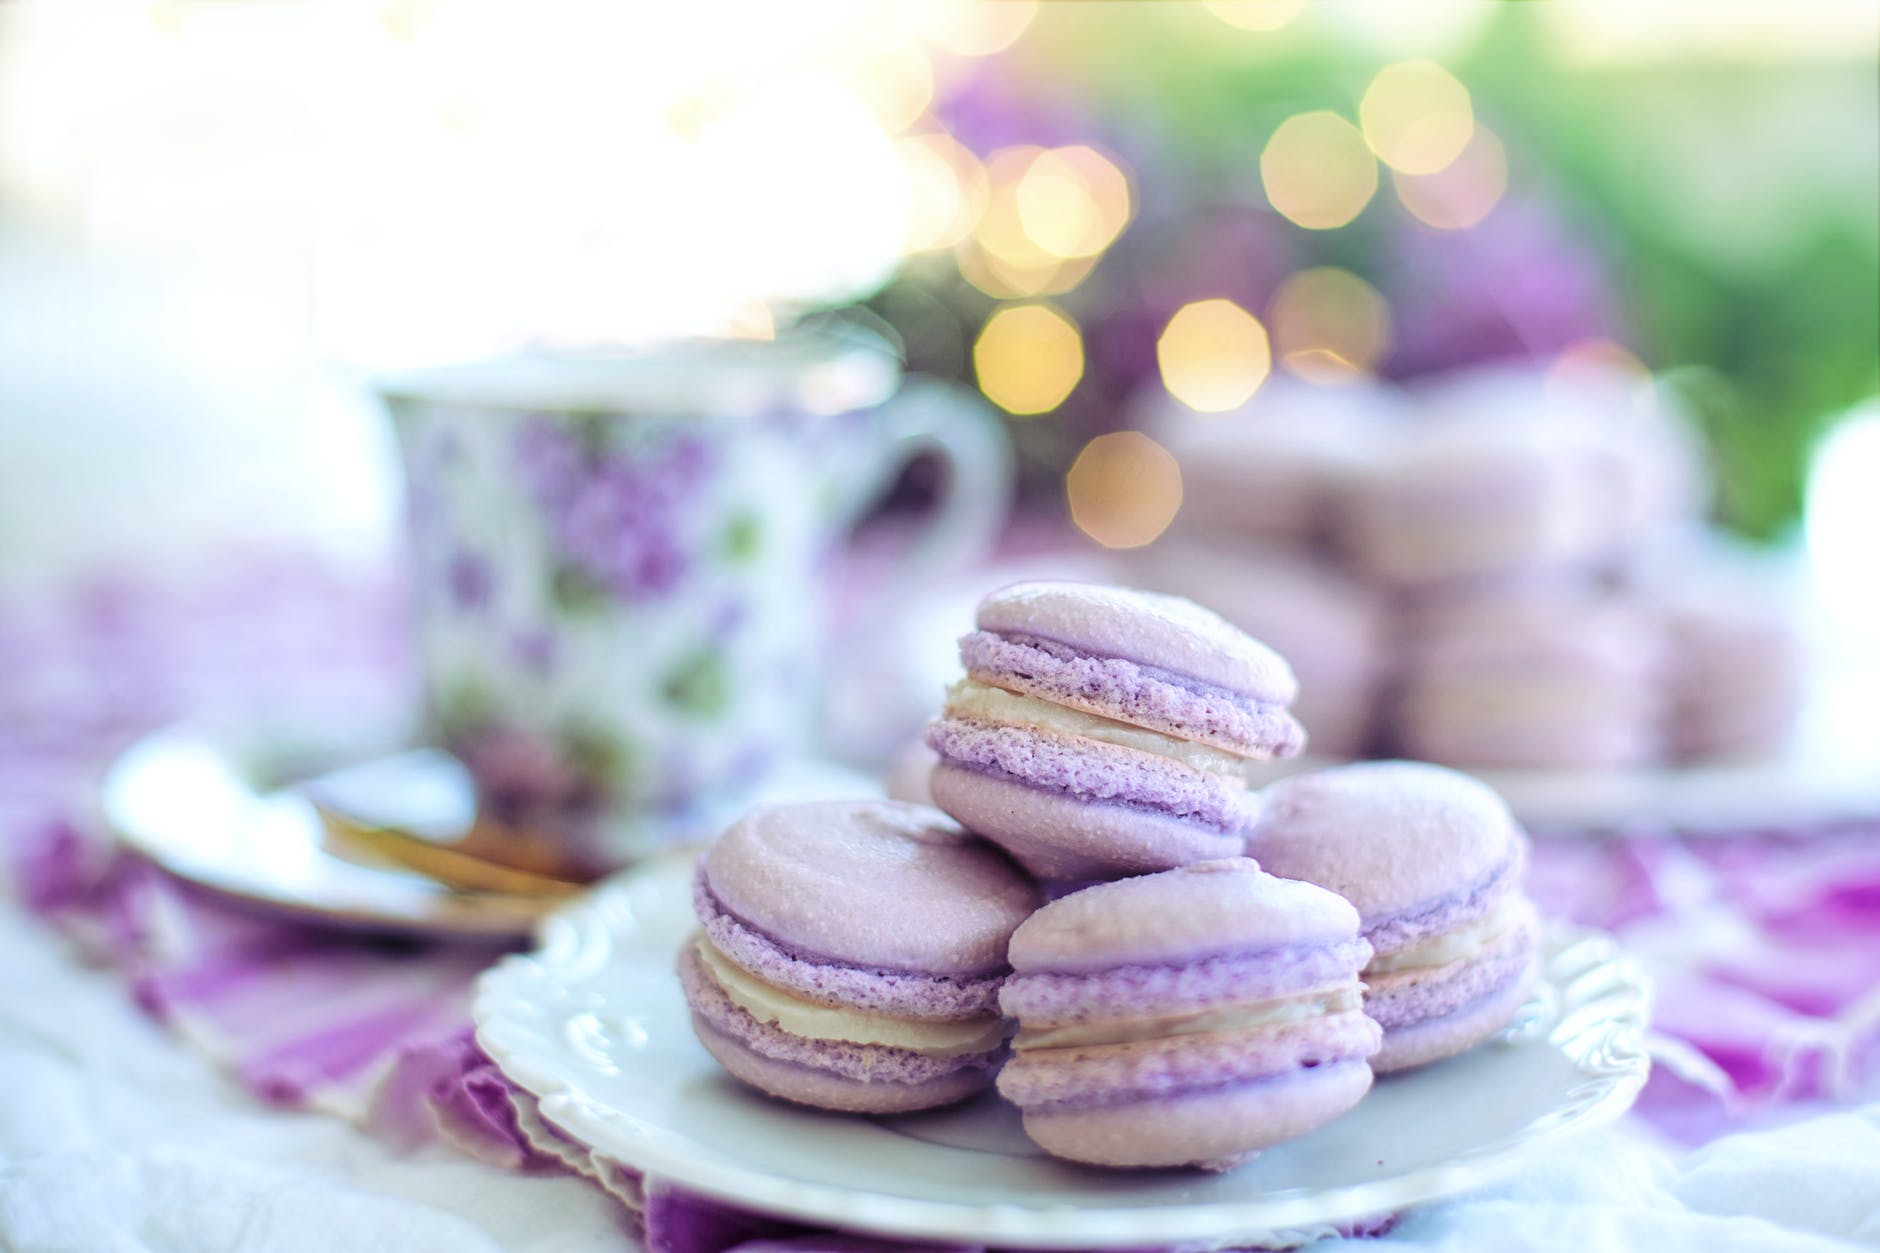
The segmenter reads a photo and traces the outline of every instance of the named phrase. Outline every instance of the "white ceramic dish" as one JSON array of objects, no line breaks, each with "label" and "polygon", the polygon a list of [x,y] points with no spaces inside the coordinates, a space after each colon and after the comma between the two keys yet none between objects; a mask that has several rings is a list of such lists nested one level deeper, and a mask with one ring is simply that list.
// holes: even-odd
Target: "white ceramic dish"
[{"label": "white ceramic dish", "polygon": [[[1468,771],[1500,793],[1523,825],[1537,833],[1587,835],[1675,835],[1709,838],[1824,829],[1842,825],[1880,823],[1880,760],[1864,738],[1851,737],[1837,746],[1818,748],[1801,744],[1779,757],[1766,760],[1633,770],[1472,769]],[[1345,764],[1338,760],[1308,757],[1256,766],[1249,776],[1257,786],[1300,771]]]},{"label": "white ceramic dish", "polygon": [[[307,778],[307,759],[264,737],[218,734],[178,726],[140,740],[118,757],[105,776],[100,799],[106,821],[121,842],[170,873],[246,907],[316,925],[505,943],[528,936],[544,915],[566,899],[507,892],[455,891],[421,874],[349,860],[328,848],[322,817],[307,793],[278,785],[281,778]],[[463,827],[474,808],[468,777],[456,762],[440,752],[410,750],[381,754],[326,778],[370,802],[385,824],[447,833]],[[806,759],[782,765],[761,799],[788,800],[871,793],[876,787],[868,779],[828,763]]]},{"label": "white ceramic dish", "polygon": [[1634,1101],[1649,1068],[1640,1046],[1649,1000],[1643,974],[1606,936],[1580,932],[1550,937],[1543,988],[1504,1039],[1460,1058],[1382,1081],[1351,1115],[1218,1177],[1181,1170],[1116,1174],[1047,1159],[1023,1137],[1016,1113],[991,1096],[948,1110],[880,1119],[820,1114],[768,1100],[729,1080],[696,1042],[673,969],[676,952],[693,925],[688,862],[667,859],[624,873],[546,920],[537,953],[507,958],[482,976],[475,1003],[478,1040],[512,1079],[537,1097],[548,1122],[603,1155],[697,1192],[762,1212],[884,1234],[1036,1248],[1096,1248],[1230,1240],[1278,1241],[1395,1211],[1475,1187],[1515,1167],[1525,1152],[1553,1137],[1618,1116]]}]

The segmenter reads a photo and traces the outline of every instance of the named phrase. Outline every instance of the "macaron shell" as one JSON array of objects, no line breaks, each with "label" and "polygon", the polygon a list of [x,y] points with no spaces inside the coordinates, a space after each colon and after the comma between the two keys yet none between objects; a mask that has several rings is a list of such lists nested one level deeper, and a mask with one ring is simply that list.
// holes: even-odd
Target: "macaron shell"
[{"label": "macaron shell", "polygon": [[1409,912],[1484,880],[1507,862],[1512,848],[1523,840],[1505,804],[1488,786],[1455,771],[1425,763],[1393,761],[1362,763],[1288,777],[1262,790],[1262,814],[1248,839],[1246,851],[1273,874],[1312,882],[1339,894],[1356,906],[1368,931],[1380,919]]},{"label": "macaron shell", "polygon": [[919,1082],[858,1081],[826,1070],[765,1057],[696,1018],[694,1025],[701,1043],[729,1074],[753,1088],[780,1099],[825,1110],[872,1115],[908,1112],[948,1105],[970,1097],[990,1086],[991,1071],[971,1068]]},{"label": "macaron shell", "polygon": [[1077,1109],[1031,1109],[1023,1112],[1025,1132],[1050,1153],[1071,1160],[1112,1167],[1227,1166],[1258,1150],[1299,1136],[1353,1108],[1371,1087],[1372,1071],[1362,1062],[1350,1062],[1236,1086],[1193,1092],[1182,1096]]},{"label": "macaron shell", "polygon": [[1373,953],[1368,943],[1354,937],[1333,943],[1281,947],[1158,964],[1121,965],[1087,973],[1030,972],[1009,977],[1000,989],[999,1004],[1004,1013],[1039,1028],[1093,1021],[1166,1016],[1257,1000],[1285,998],[1350,985]]},{"label": "macaron shell", "polygon": [[1129,659],[1086,655],[1056,641],[1037,641],[978,631],[961,638],[961,660],[973,681],[1029,695],[1073,709],[1215,747],[1254,761],[1295,755],[1304,746],[1304,732],[1284,707],[1291,697],[1254,697],[1221,689],[1201,689]]},{"label": "macaron shell", "polygon": [[1527,972],[1512,979],[1482,999],[1451,1014],[1385,1030],[1383,1044],[1370,1063],[1377,1074],[1397,1072],[1451,1057],[1479,1044],[1507,1026],[1531,995],[1537,971],[1530,967]]},{"label": "macaron shell", "polygon": [[1365,936],[1379,957],[1388,957],[1432,938],[1467,926],[1489,915],[1520,892],[1528,860],[1526,836],[1522,836],[1500,864],[1477,882],[1461,884],[1445,895],[1401,913],[1365,919]]},{"label": "macaron shell", "polygon": [[979,834],[1004,848],[1025,869],[1044,880],[1090,880],[1157,871],[1239,852],[1244,836],[1125,805],[1094,803],[1030,787],[994,775],[962,769],[942,762],[930,775],[929,785],[937,805]]},{"label": "macaron shell", "polygon": [[967,976],[944,976],[882,970],[805,959],[783,949],[724,912],[701,875],[695,881],[695,909],[707,938],[727,959],[755,977],[818,1004],[920,1020],[954,1021],[995,1012],[1004,972]]},{"label": "macaron shell", "polygon": [[1243,834],[1257,812],[1254,799],[1238,776],[1228,781],[1155,754],[1029,726],[947,718],[929,726],[928,740],[950,766],[989,772],[1035,788],[1097,803],[1126,804],[1217,827],[1224,834]]},{"label": "macaron shell", "polygon": [[1365,973],[1365,1012],[1388,1031],[1463,1010],[1515,980],[1526,978],[1534,968],[1539,932],[1531,919],[1493,940],[1468,957],[1436,967]]},{"label": "macaron shell", "polygon": [[1212,612],[1184,598],[1096,584],[1038,582],[1013,585],[993,593],[979,606],[976,622],[982,631],[1041,637],[1101,656],[1127,659],[1259,699],[1284,703],[1296,696],[1297,684],[1283,658]]},{"label": "macaron shell", "polygon": [[1292,1022],[1236,1031],[1197,1033],[1120,1044],[1018,1051],[1000,1074],[999,1092],[1021,1106],[1091,1103],[1108,1104],[1124,1099],[1175,1096],[1192,1090],[1215,1088],[1348,1061],[1362,1061],[1378,1050],[1381,1037],[1379,1025],[1356,1009]]},{"label": "macaron shell", "polygon": [[875,1110],[925,1108],[917,1103],[936,1093],[970,1092],[987,1085],[1005,1051],[938,1058],[899,1048],[814,1039],[791,1034],[772,1023],[761,1022],[732,1002],[712,977],[691,947],[680,956],[679,972],[697,1034],[708,1050],[737,1077],[784,1098],[825,1108]]},{"label": "macaron shell", "polygon": [[1553,701],[1549,692],[1534,684],[1507,684],[1478,706],[1469,704],[1481,687],[1472,692],[1406,689],[1397,703],[1391,748],[1428,761],[1479,769],[1627,770],[1658,760],[1664,743],[1654,708],[1631,689],[1603,702],[1597,689],[1584,687]]},{"label": "macaron shell", "polygon": [[1038,890],[998,851],[962,831],[943,814],[923,806],[893,801],[846,801],[757,808],[725,832],[703,860],[705,880],[725,911],[796,953],[870,968],[938,974],[977,974],[1001,969],[1010,932],[1038,906]]},{"label": "macaron shell", "polygon": [[1307,732],[1314,755],[1330,758],[1358,754],[1367,741],[1388,658],[1387,618],[1383,599],[1362,583],[1326,565],[1271,553],[1247,551],[1244,545],[1191,544],[1168,551],[1160,544],[1144,552],[1141,579],[1160,590],[1191,596],[1285,656],[1298,680],[1299,690],[1290,710]]},{"label": "macaron shell", "polygon": [[1162,874],[1095,886],[1045,905],[1014,933],[1008,952],[1015,971],[1090,972],[1114,966],[1189,961],[1209,955],[1313,945],[1344,944],[1357,937],[1359,913],[1348,902],[1322,887],[1265,873],[1255,859],[1239,856],[1206,861]]}]

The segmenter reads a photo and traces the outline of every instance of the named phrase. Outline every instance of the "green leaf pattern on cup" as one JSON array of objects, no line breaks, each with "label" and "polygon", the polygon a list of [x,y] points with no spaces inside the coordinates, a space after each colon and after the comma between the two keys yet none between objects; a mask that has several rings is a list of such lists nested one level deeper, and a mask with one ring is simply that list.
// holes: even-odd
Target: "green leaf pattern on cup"
[{"label": "green leaf pattern on cup", "polygon": [[669,707],[695,717],[712,718],[720,716],[730,703],[731,681],[723,654],[713,649],[702,649],[683,658],[666,676],[661,686],[662,693]]}]

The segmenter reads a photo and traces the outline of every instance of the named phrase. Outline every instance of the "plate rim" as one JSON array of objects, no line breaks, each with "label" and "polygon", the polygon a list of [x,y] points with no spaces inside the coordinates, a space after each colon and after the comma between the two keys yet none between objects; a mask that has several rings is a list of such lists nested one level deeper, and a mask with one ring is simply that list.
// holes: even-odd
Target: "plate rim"
[{"label": "plate rim", "polygon": [[[1649,1019],[1650,983],[1642,969],[1609,934],[1588,929],[1552,927],[1548,939],[1553,962],[1581,950],[1588,964],[1557,990],[1604,971],[1606,987],[1590,1004],[1614,1001],[1602,1016],[1577,1028],[1567,1043],[1555,1042],[1572,1017],[1564,1014],[1548,1036],[1581,1077],[1556,1106],[1513,1132],[1445,1159],[1381,1178],[1327,1190],[1291,1190],[1256,1199],[1149,1209],[1035,1206],[909,1197],[776,1176],[705,1147],[707,1161],[627,1111],[612,1109],[559,1068],[532,1056],[527,1033],[551,1026],[552,1011],[518,996],[520,981],[565,981],[596,959],[594,934],[610,940],[609,918],[636,916],[629,894],[640,881],[690,872],[692,858],[661,857],[617,875],[543,919],[535,952],[508,955],[478,978],[472,1006],[477,1042],[506,1076],[536,1099],[545,1120],[580,1143],[653,1177],[755,1212],[892,1236],[1073,1249],[1272,1237],[1377,1217],[1472,1189],[1516,1170],[1536,1147],[1613,1120],[1629,1109],[1650,1074],[1643,1042]],[[508,1011],[515,1004],[527,1007],[519,1019]]]},{"label": "plate rim", "polygon": [[[260,804],[288,794],[256,781],[255,760],[277,749],[287,756],[314,756],[335,746],[301,742],[288,731],[273,736],[184,721],[156,728],[125,743],[110,759],[98,776],[99,807],[114,842],[172,877],[228,903],[304,925],[354,931],[395,933],[469,944],[506,945],[531,937],[545,914],[531,898],[499,893],[459,894],[420,876],[353,863],[318,849],[340,874],[372,886],[380,893],[318,899],[275,880],[252,878],[200,860],[151,832],[123,809],[119,795],[129,779],[137,779],[160,767],[166,755],[195,752],[210,755],[227,768],[249,802]],[[399,893],[395,899],[382,895],[387,890]]]}]

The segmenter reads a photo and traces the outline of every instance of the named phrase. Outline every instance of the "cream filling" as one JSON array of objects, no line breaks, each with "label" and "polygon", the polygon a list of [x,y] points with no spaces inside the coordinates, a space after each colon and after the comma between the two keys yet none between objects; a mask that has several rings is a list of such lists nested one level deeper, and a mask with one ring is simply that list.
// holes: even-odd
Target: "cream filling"
[{"label": "cream filling", "polygon": [[1279,1025],[1360,1009],[1362,999],[1360,985],[1355,982],[1329,991],[1322,990],[1250,1004],[1217,1006],[1188,1013],[1122,1021],[1071,1024],[1057,1027],[1022,1029],[1013,1043],[1019,1051],[1042,1049],[1129,1044],[1195,1034],[1237,1031]]},{"label": "cream filling", "polygon": [[754,977],[730,961],[703,936],[697,942],[697,951],[708,972],[733,1003],[757,1019],[800,1037],[901,1048],[933,1057],[949,1057],[990,1051],[1000,1045],[1005,1035],[1005,1024],[997,1018],[983,1016],[956,1022],[924,1022],[819,1005]]},{"label": "cream filling", "polygon": [[978,682],[966,678],[949,687],[945,716],[984,721],[1022,724],[1153,754],[1236,783],[1244,782],[1244,761],[1224,751]]},{"label": "cream filling", "polygon": [[1474,955],[1496,940],[1528,922],[1533,916],[1533,905],[1520,893],[1512,893],[1493,910],[1476,921],[1454,930],[1434,935],[1407,949],[1374,958],[1365,969],[1365,974],[1383,974],[1405,970],[1434,968],[1450,964]]}]

